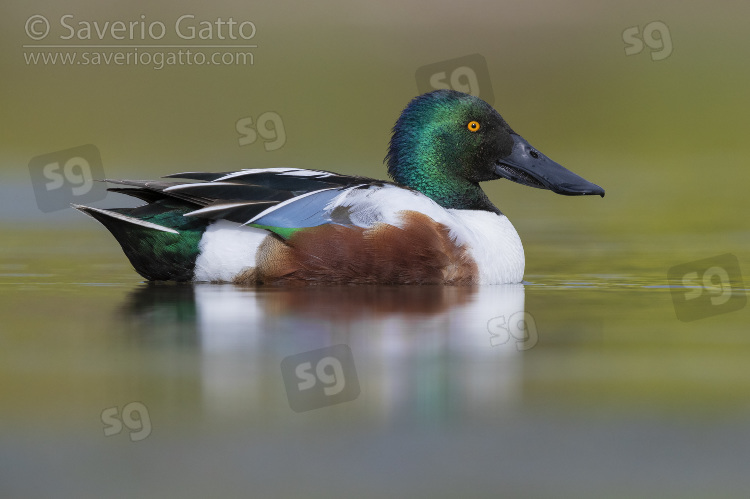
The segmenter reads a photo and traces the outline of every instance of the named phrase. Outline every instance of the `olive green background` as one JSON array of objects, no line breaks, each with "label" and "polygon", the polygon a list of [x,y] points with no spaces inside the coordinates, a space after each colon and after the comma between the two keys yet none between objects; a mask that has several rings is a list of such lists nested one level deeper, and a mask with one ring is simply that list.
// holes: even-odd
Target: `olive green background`
[{"label": "olive green background", "polygon": [[[595,223],[598,230],[620,233],[641,232],[725,231],[741,225],[743,193],[749,174],[743,163],[750,144],[745,138],[748,120],[748,47],[745,20],[750,8],[742,2],[554,2],[386,3],[219,2],[208,5],[93,2],[6,4],[2,7],[0,106],[3,117],[0,150],[0,186],[28,182],[27,163],[35,156],[88,143],[99,147],[107,176],[150,178],[177,171],[289,166],[321,168],[384,178],[383,160],[390,130],[401,110],[417,91],[415,72],[421,66],[478,52],[487,60],[498,110],[516,130],[547,155],[608,190],[606,200],[569,199],[503,182],[485,185],[492,199],[522,228],[526,219],[543,219],[552,226],[571,223]],[[71,13],[76,21],[162,21],[169,28],[163,43],[189,43],[174,37],[172,26],[179,15],[194,14],[197,20],[252,20],[257,28],[253,66],[166,66],[162,71],[140,66],[28,66],[21,46],[31,42],[23,30],[26,19],[37,13],[50,19],[53,34],[60,34],[59,17]],[[281,115],[288,139],[279,150],[265,151],[261,141],[240,147],[236,121],[269,111]],[[659,20],[668,26],[674,49],[668,59],[652,61],[649,48],[626,57],[623,30]]]}]

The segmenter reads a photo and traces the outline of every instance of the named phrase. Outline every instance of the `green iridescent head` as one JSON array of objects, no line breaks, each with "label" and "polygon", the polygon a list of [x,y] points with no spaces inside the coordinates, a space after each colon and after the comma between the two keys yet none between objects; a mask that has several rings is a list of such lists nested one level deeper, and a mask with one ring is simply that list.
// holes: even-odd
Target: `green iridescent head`
[{"label": "green iridescent head", "polygon": [[513,131],[496,110],[479,98],[452,90],[439,90],[416,97],[408,104],[395,124],[387,157],[388,173],[396,182],[419,191],[428,196],[445,208],[499,211],[489,200],[479,186],[479,182],[506,178],[525,185],[547,189],[565,195],[596,194],[604,195],[603,189],[585,180],[544,156]]}]

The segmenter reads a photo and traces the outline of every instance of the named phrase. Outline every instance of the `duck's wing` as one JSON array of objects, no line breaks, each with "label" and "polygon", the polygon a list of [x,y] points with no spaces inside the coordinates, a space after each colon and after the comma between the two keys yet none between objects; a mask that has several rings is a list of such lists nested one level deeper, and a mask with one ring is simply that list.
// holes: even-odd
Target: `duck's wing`
[{"label": "duck's wing", "polygon": [[[196,259],[200,251],[199,245],[206,230],[215,222],[224,220],[246,225],[268,210],[283,205],[287,209],[278,211],[272,221],[282,226],[267,228],[278,234],[292,233],[284,224],[297,228],[326,223],[319,211],[324,212],[324,201],[356,185],[377,185],[379,181],[315,170],[285,169],[264,169],[225,173],[190,172],[171,175],[168,180],[159,181],[143,180],[106,180],[115,186],[108,190],[139,198],[146,203],[134,208],[116,208],[104,209],[75,205],[74,207],[102,223],[115,237],[138,272],[149,280],[193,280]],[[287,218],[278,218],[283,213]]]},{"label": "duck's wing", "polygon": [[380,223],[400,228],[404,223],[403,216],[405,212],[415,212],[426,216],[439,223],[452,224],[452,215],[434,201],[421,193],[396,184],[368,179],[358,179],[362,182],[337,188],[326,188],[304,194],[265,209],[245,224],[270,230],[286,239],[298,230],[330,224],[368,229]]},{"label": "duck's wing", "polygon": [[188,172],[171,175],[167,178],[183,178],[198,181],[191,183],[160,182],[146,187],[160,189],[161,194],[192,202],[199,206],[183,216],[212,220],[225,220],[269,230],[285,238],[298,230],[330,224],[368,228],[377,223],[399,225],[402,210],[415,210],[441,221],[446,218],[447,212],[432,200],[418,192],[393,183],[360,176],[343,175],[327,171],[287,168],[273,168],[221,173]]},{"label": "duck's wing", "polygon": [[[306,207],[309,211],[320,206],[321,196],[315,196],[304,203],[296,203],[319,191],[342,191],[353,186],[382,184],[382,182],[369,178],[336,174],[328,171],[287,168],[272,168],[268,169],[251,169],[225,173],[186,172],[170,175],[164,178],[192,180],[197,182],[173,181],[108,180],[108,182],[125,186],[112,188],[107,190],[132,196],[152,204],[165,199],[182,202],[188,210],[184,215],[210,220],[224,220],[246,224],[268,209],[294,201],[294,209]],[[140,207],[128,214],[137,217]],[[308,204],[315,199],[318,203]]]}]

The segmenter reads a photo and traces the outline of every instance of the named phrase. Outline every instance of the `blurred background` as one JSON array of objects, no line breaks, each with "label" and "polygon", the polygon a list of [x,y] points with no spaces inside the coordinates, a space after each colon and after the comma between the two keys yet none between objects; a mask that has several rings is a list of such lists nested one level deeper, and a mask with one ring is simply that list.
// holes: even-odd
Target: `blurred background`
[{"label": "blurred background", "polygon": [[[742,2],[722,2],[708,6],[700,2],[626,2],[614,5],[580,2],[474,2],[470,5],[424,3],[361,5],[347,3],[295,4],[217,2],[210,5],[149,4],[101,2],[34,3],[3,8],[2,101],[5,129],[1,137],[4,211],[10,219],[31,195],[27,165],[36,156],[89,143],[100,149],[106,176],[150,178],[184,170],[229,170],[251,167],[303,166],[384,177],[382,162],[393,123],[407,102],[417,94],[416,70],[431,64],[479,53],[485,59],[497,109],[515,129],[552,158],[608,189],[605,204],[589,199],[568,199],[504,183],[486,184],[492,198],[522,228],[525,221],[558,216],[562,222],[588,211],[575,222],[619,231],[664,233],[721,231],[737,225],[742,214],[737,205],[748,174],[741,161],[749,146],[745,139],[748,67],[741,63],[747,51]],[[78,31],[87,24],[111,22],[137,23],[133,45],[150,43],[139,38],[139,29],[158,22],[167,28],[165,36],[151,43],[208,45],[245,42],[218,39],[217,18],[254,24],[253,49],[193,50],[204,53],[252,53],[252,63],[166,65],[82,63],[85,50],[23,49],[23,44],[97,44],[96,27],[91,28],[91,40],[79,40]],[[277,143],[261,138],[241,146],[238,121],[272,112],[281,117],[285,138]],[[182,15],[193,15],[181,23],[183,36],[204,22],[213,23],[213,40],[185,40],[176,33],[175,23]],[[76,64],[29,62],[31,54],[77,52]],[[46,39],[32,40],[24,29],[42,29],[26,22],[34,15],[44,15],[50,26]],[[126,45],[105,33],[104,45]],[[169,50],[120,49],[152,54]]]},{"label": "blurred background", "polygon": [[[750,276],[748,213],[750,85],[749,4],[740,1],[516,2],[243,2],[219,0],[208,3],[84,1],[5,3],[0,7],[0,193],[1,211],[0,312],[0,493],[3,497],[172,495],[263,496],[442,496],[577,497],[632,497],[633,490],[662,497],[738,497],[750,487],[746,474],[750,381],[747,309],[686,323],[676,319],[666,273],[674,266],[727,253],[737,256],[743,276]],[[307,167],[386,179],[384,159],[392,125],[405,105],[431,82],[455,82],[490,99],[511,126],[548,156],[607,190],[606,198],[565,197],[503,181],[483,184],[487,194],[515,225],[526,247],[526,287],[512,292],[539,326],[539,344],[526,352],[456,347],[474,321],[483,342],[498,297],[487,290],[384,297],[381,292],[299,295],[259,290],[156,288],[144,285],[105,228],[66,206],[73,201],[103,207],[132,205],[129,200],[96,187],[80,196],[43,190],[52,181],[76,187],[79,170],[63,168],[69,149],[92,144],[101,158],[85,157],[106,178],[154,178],[180,171],[224,171],[261,167]],[[336,343],[352,345],[363,389],[357,401],[302,414],[290,412],[277,370],[282,356]],[[142,443],[102,433],[101,411],[141,400],[150,411],[154,434]],[[183,63],[159,64],[156,57],[177,57],[182,45],[194,45]],[[220,21],[247,23],[234,41]],[[133,41],[111,26],[118,21],[135,28]],[[106,63],[117,52],[140,62]],[[229,64],[199,64],[216,52]],[[166,33],[154,41],[147,34],[161,23]],[[476,82],[462,68],[468,63]]]}]

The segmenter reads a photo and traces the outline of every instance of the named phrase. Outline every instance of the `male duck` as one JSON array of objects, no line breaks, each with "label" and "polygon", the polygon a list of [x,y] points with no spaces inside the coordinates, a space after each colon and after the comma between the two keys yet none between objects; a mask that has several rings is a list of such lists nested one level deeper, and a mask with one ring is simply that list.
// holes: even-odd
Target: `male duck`
[{"label": "male duck", "polygon": [[199,182],[108,180],[124,186],[108,190],[137,197],[148,203],[138,208],[104,209],[73,205],[99,221],[114,234],[138,274],[151,280],[263,283],[312,282],[406,284],[491,284],[521,282],[525,264],[522,243],[513,226],[481,189],[478,183],[501,178],[566,195],[603,195],[605,191],[544,156],[514,131],[490,105],[473,96],[450,90],[438,90],[412,99],[395,124],[386,159],[392,182],[322,171],[291,168],[250,169],[229,173],[183,173],[167,176]]}]

